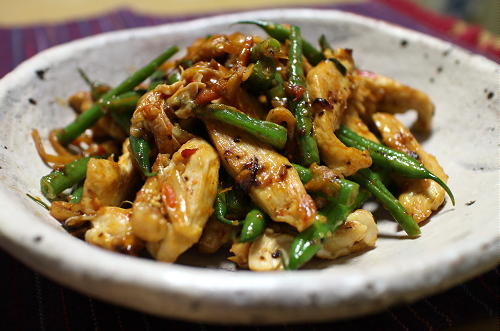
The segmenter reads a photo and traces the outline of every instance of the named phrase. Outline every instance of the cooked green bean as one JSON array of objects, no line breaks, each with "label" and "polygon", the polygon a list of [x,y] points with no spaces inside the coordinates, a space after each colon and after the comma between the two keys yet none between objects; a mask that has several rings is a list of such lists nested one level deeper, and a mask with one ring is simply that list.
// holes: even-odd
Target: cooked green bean
[{"label": "cooked green bean", "polygon": [[[252,21],[241,21],[237,23],[244,24],[251,24],[256,25],[263,29],[268,35],[276,39],[281,42],[283,42],[290,38],[291,33],[291,29],[286,26],[281,24],[277,24],[260,20],[256,20]],[[322,53],[309,43],[305,40],[301,39],[303,54],[312,65],[316,65],[324,58]]]},{"label": "cooked green bean", "polygon": [[431,172],[420,162],[406,154],[383,145],[374,142],[358,135],[344,126],[341,126],[336,132],[339,139],[348,146],[357,148],[363,150],[368,150],[372,158],[374,164],[389,169],[406,177],[420,179],[430,179],[438,183],[446,191],[454,206],[455,202],[453,194],[447,185],[438,177]]},{"label": "cooked green bean", "polygon": [[259,237],[264,231],[266,226],[267,221],[266,217],[264,213],[258,209],[252,209],[246,216],[243,222],[242,228],[240,236],[240,242],[249,242],[253,241]]},{"label": "cooked green bean", "polygon": [[225,224],[231,225],[235,226],[240,225],[241,221],[239,220],[233,220],[226,218],[227,210],[226,196],[226,192],[222,191],[224,192],[219,192],[216,196],[215,202],[214,205],[214,215],[216,216],[217,220]]},{"label": "cooked green bean", "polygon": [[337,230],[345,221],[347,217],[354,209],[358,207],[361,200],[367,198],[365,194],[359,199],[357,199],[359,191],[359,185],[348,180],[342,179],[342,184],[340,189],[335,196],[331,198],[327,206],[320,210],[318,213],[326,218],[326,223],[321,222],[319,219],[315,220],[311,226],[299,234],[292,242],[290,250],[290,257],[288,269],[293,270],[297,269],[314,257],[315,254],[321,249],[322,245],[321,240],[326,238]]},{"label": "cooked green bean", "polygon": [[369,169],[361,169],[355,174],[351,176],[351,178],[369,191],[381,202],[385,209],[389,211],[389,212],[400,225],[403,230],[410,236],[414,237],[420,235],[420,228],[414,219],[408,214],[400,203],[385,186],[377,173]]},{"label": "cooked green bean", "polygon": [[61,192],[83,181],[86,177],[87,165],[91,157],[84,157],[67,164],[62,171],[54,171],[47,175],[41,178],[40,182],[42,194],[49,200],[54,200]]},{"label": "cooked green bean", "polygon": [[139,167],[144,175],[148,177],[154,176],[158,173],[151,172],[150,155],[150,148],[149,144],[145,139],[136,137],[131,135],[130,134],[129,138],[131,150],[134,157]]},{"label": "cooked green bean", "polygon": [[322,34],[319,39],[318,42],[320,46],[322,51],[324,52],[325,50],[329,49],[331,50],[332,48],[325,36],[326,35]]},{"label": "cooked green bean", "polygon": [[300,29],[296,26],[292,26],[290,31],[290,42],[288,66],[289,84],[292,89],[298,88],[303,90],[297,94],[289,96],[289,103],[296,119],[296,126],[295,130],[297,139],[301,164],[306,166],[320,162],[318,147],[313,132],[312,115],[307,104],[307,99],[305,89],[305,82],[302,61],[302,40],[300,34]]},{"label": "cooked green bean", "polygon": [[271,122],[255,119],[239,111],[233,107],[221,104],[211,104],[205,108],[197,109],[197,115],[201,117],[216,120],[238,128],[248,133],[256,138],[260,141],[268,144],[279,149],[283,148],[285,146],[287,138],[287,130],[283,127],[277,124]]},{"label": "cooked green bean", "polygon": [[67,200],[71,203],[79,203],[81,200],[83,194],[83,190],[84,188],[83,183],[80,183],[73,191],[70,195],[69,200]]},{"label": "cooked green bean", "polygon": [[104,115],[104,112],[101,105],[116,96],[132,90],[136,86],[142,82],[152,74],[157,68],[178,51],[178,47],[173,46],[161,54],[147,65],[137,71],[116,87],[110,90],[103,95],[98,102],[86,111],[81,114],[71,123],[62,130],[58,135],[58,139],[61,144],[67,144],[71,142],[75,139],[88,128],[95,123],[98,119]]},{"label": "cooked green bean", "polygon": [[301,181],[305,184],[310,181],[313,177],[313,175],[310,169],[305,167],[303,167],[297,164],[292,164],[295,169],[297,172]]}]

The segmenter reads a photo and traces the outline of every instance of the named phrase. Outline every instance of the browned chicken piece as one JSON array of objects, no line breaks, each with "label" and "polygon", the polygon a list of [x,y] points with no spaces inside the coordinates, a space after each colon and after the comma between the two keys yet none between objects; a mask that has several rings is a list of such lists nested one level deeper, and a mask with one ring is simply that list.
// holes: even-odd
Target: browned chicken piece
[{"label": "browned chicken piece", "polygon": [[231,235],[236,227],[220,222],[212,215],[209,219],[204,229],[201,237],[197,245],[198,249],[201,253],[210,254],[214,253],[231,240]]},{"label": "browned chicken piece", "polygon": [[133,234],[130,219],[132,211],[131,209],[124,209],[116,207],[101,207],[96,214],[90,221],[92,226],[85,234],[85,240],[90,243],[106,249],[129,254],[136,254],[139,250],[143,248],[143,243]]},{"label": "browned chicken piece", "polygon": [[[96,124],[92,127],[94,136],[101,136],[108,135],[114,139],[121,141],[126,138],[126,134],[120,126],[109,116],[103,116],[98,120]],[[90,92],[87,91],[83,92],[79,92],[71,96],[68,100],[69,105],[78,113],[82,113],[89,109],[93,104]]]},{"label": "browned chicken piece", "polygon": [[372,141],[379,143],[379,139],[371,132],[365,122],[361,118],[359,114],[364,112],[365,93],[366,89],[364,85],[356,86],[351,95],[349,99],[347,109],[341,123],[352,131],[361,136]]},{"label": "browned chicken piece", "polygon": [[86,214],[91,214],[98,210],[101,206],[118,206],[132,194],[132,191],[137,182],[137,171],[133,164],[133,161],[129,151],[129,140],[127,139],[123,142],[122,154],[119,158],[118,162],[106,159],[98,159],[94,158],[90,159],[87,166],[87,170],[81,202],[82,207]]},{"label": "browned chicken piece", "polygon": [[[151,134],[154,139],[159,152],[163,154],[173,154],[186,140],[182,139],[190,139],[192,136],[178,127],[174,126],[166,114],[166,110],[172,110],[168,105],[167,99],[183,88],[184,81],[180,81],[171,85],[161,84],[151,91],[142,96],[138,103],[135,111],[131,120],[130,134],[136,137],[146,137]],[[179,132],[183,132],[181,136],[175,134]]]},{"label": "browned chicken piece", "polygon": [[[228,55],[237,56],[241,53],[243,48],[248,48],[253,45],[253,41],[254,37],[245,35],[239,32],[235,32],[235,33],[228,35],[215,34],[207,38],[198,38],[191,46],[187,48],[187,55],[183,58],[192,60],[193,62],[204,61],[210,61],[211,59],[220,58]],[[256,37],[254,42],[258,42],[261,38]],[[248,45],[249,39],[252,43]]]},{"label": "browned chicken piece", "polygon": [[[178,256],[187,250],[200,239],[204,227],[209,217],[213,211],[212,206],[217,192],[219,161],[216,151],[205,140],[194,138],[185,143],[174,155],[166,167],[159,169],[156,181],[146,182],[145,186],[137,196],[133,209],[133,225],[134,233],[139,237],[148,241],[146,246],[151,254],[158,260],[166,262],[174,262]],[[158,228],[163,235],[161,239],[155,232]]]},{"label": "browned chicken piece", "polygon": [[52,216],[59,221],[63,222],[69,218],[72,217],[80,216],[84,214],[81,204],[77,203],[72,203],[64,201],[53,201],[50,206],[50,210],[49,211],[51,216]]},{"label": "browned chicken piece", "polygon": [[394,114],[399,113],[403,113],[409,110],[416,110],[418,115],[414,126],[417,130],[428,133],[431,129],[435,106],[427,95],[421,91],[402,84],[392,79],[379,74],[372,73],[367,71],[357,71],[354,76],[355,82],[363,88],[366,99],[364,102],[364,112],[359,113],[366,122],[371,122],[371,115],[377,112],[385,112]]},{"label": "browned chicken piece", "polygon": [[325,259],[336,259],[336,258],[375,247],[378,234],[377,226],[372,215],[368,210],[358,209],[352,213],[347,217],[346,221],[332,236],[325,240],[322,249],[317,253],[317,257]]},{"label": "browned chicken piece", "polygon": [[[418,160],[430,171],[446,183],[448,179],[448,177],[434,156],[424,151],[422,147],[408,129],[398,120],[393,115],[385,113],[374,113],[373,120],[381,134],[384,143],[390,147],[408,154],[418,156]],[[409,214],[419,223],[423,221],[429,217],[433,211],[438,209],[444,201],[445,197],[445,190],[437,183],[429,179],[412,179],[399,177],[397,181],[402,193],[399,196],[399,200]]]},{"label": "browned chicken piece", "polygon": [[143,186],[139,191],[133,204],[131,222],[134,234],[143,240],[149,242],[156,242],[161,240],[165,237],[168,222],[166,208],[162,201],[162,195],[161,190],[165,169],[168,165],[170,161],[169,155],[159,153],[152,168],[152,170],[158,174],[147,178]]},{"label": "browned chicken piece", "polygon": [[251,244],[248,257],[248,266],[251,271],[269,271],[284,270],[285,267],[282,261],[288,261],[288,253],[293,240],[293,236],[287,234],[277,233],[268,228],[263,234]]},{"label": "browned chicken piece", "polygon": [[171,96],[166,100],[166,106],[170,108],[175,114],[178,118],[182,119],[186,119],[190,118],[194,116],[194,111],[197,106],[195,100],[198,94],[206,85],[199,81],[194,81],[180,88]]},{"label": "browned chicken piece", "polygon": [[208,132],[214,144],[227,171],[244,190],[248,192],[253,201],[275,221],[287,223],[295,227],[298,231],[302,231],[312,223],[317,212],[313,201],[304,188],[296,171],[291,165],[288,159],[275,151],[270,147],[255,140],[239,130],[217,122],[207,121]]},{"label": "browned chicken piece", "polygon": [[313,123],[314,127],[314,131],[321,157],[325,164],[333,170],[339,175],[348,176],[356,172],[360,169],[369,167],[371,164],[371,159],[368,152],[345,146],[335,135],[334,132],[340,124],[345,111],[348,99],[351,93],[351,89],[352,83],[349,77],[349,74],[343,75],[332,61],[323,61],[309,71],[307,75],[307,90],[312,101],[315,114]]},{"label": "browned chicken piece", "polygon": [[241,268],[248,268],[248,264],[249,252],[251,244],[250,242],[244,243],[237,242],[233,242],[233,243],[229,251],[233,254],[235,255],[228,257],[228,261],[229,260],[235,263]]}]

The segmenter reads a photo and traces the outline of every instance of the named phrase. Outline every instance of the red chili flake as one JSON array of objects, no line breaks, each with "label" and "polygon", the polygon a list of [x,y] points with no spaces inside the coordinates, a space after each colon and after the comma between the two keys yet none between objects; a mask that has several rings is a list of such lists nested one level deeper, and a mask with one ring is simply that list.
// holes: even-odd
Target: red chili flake
[{"label": "red chili flake", "polygon": [[185,149],[181,151],[181,155],[182,157],[187,159],[188,158],[194,154],[197,150],[197,148],[193,148],[195,149]]},{"label": "red chili flake", "polygon": [[293,101],[299,101],[305,92],[305,88],[302,86],[287,84],[285,84],[285,90],[286,94],[292,97],[293,97]]},{"label": "red chili flake", "polygon": [[162,185],[161,194],[161,198],[164,205],[168,208],[175,208],[177,204],[177,200],[175,194],[175,193],[171,186],[167,184]]}]

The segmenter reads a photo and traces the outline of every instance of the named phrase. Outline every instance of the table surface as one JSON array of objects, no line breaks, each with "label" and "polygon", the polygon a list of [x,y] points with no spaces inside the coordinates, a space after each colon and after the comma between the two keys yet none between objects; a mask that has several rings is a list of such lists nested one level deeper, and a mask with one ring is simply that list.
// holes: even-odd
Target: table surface
[{"label": "table surface", "polygon": [[[0,268],[5,271],[0,274],[0,291],[7,299],[0,303],[0,330],[131,330],[135,329],[156,330],[171,328],[175,330],[331,330],[357,330],[363,328],[387,330],[440,329],[471,330],[498,330],[498,269],[492,271],[442,293],[411,304],[403,304],[374,315],[356,319],[327,323],[295,325],[281,325],[273,327],[224,327],[159,318],[93,299],[63,287],[30,270],[0,249]],[[63,2],[56,0],[25,0],[0,4],[0,44],[10,45],[9,51],[0,53],[0,78],[25,59],[48,47],[74,39],[102,32],[182,20],[202,14],[220,13],[221,9],[234,11],[244,9],[282,5],[304,5],[305,1],[263,0],[252,0],[239,3],[227,0],[213,2],[188,0],[178,1],[146,0],[140,2],[125,0],[68,0]],[[325,8],[335,8],[382,19],[452,41],[453,37],[406,11],[393,0],[367,1],[333,1],[319,0],[306,3]],[[484,52],[471,44],[463,44],[463,40],[455,40],[473,51]],[[126,6],[134,10],[112,10]],[[491,53],[486,55],[495,58]]]}]

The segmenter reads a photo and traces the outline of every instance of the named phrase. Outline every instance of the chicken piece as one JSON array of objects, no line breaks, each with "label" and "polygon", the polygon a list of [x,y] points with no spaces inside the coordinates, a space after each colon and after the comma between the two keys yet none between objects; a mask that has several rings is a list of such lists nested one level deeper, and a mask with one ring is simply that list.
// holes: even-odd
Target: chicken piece
[{"label": "chicken piece", "polygon": [[[424,151],[422,147],[408,129],[398,120],[393,115],[385,113],[374,113],[373,120],[381,134],[384,143],[390,147],[408,154],[418,156],[418,160],[430,171],[446,183],[448,177],[434,156]],[[412,179],[400,177],[397,180],[402,192],[399,196],[399,200],[409,214],[419,223],[428,218],[433,211],[438,209],[444,201],[445,197],[445,191],[439,184],[432,180],[428,179]]]},{"label": "chicken piece", "polygon": [[148,242],[156,242],[162,240],[165,236],[167,229],[167,225],[168,221],[166,215],[166,209],[162,202],[161,187],[165,169],[168,165],[170,161],[169,156],[165,154],[158,154],[152,169],[158,175],[149,177],[139,191],[133,204],[131,222],[134,234],[138,237]]},{"label": "chicken piece", "polygon": [[245,35],[239,32],[237,32],[230,35],[224,35],[216,34],[209,37],[201,38],[197,39],[187,50],[187,53],[184,59],[189,59],[194,62],[211,60],[212,59],[230,55],[236,56],[241,53],[243,47],[247,47],[248,37],[253,41],[253,37]]},{"label": "chicken piece", "polygon": [[375,243],[377,239],[378,231],[377,226],[372,215],[368,210],[359,209],[348,215],[345,223],[330,237],[326,239],[321,250],[317,253],[317,257],[325,259],[336,259],[336,258],[375,247]]},{"label": "chicken piece", "polygon": [[171,96],[166,100],[166,105],[172,109],[177,117],[181,119],[186,119],[190,118],[194,116],[194,111],[197,106],[195,100],[199,92],[206,86],[204,83],[195,81],[190,83],[185,86],[180,88]]},{"label": "chicken piece", "polygon": [[249,269],[253,271],[267,271],[284,270],[284,266],[283,261],[288,261],[289,257],[288,255],[293,238],[293,236],[286,234],[276,233],[268,228],[261,236],[252,243],[249,250],[248,263]]},{"label": "chicken piece", "polygon": [[402,84],[390,78],[377,74],[366,71],[357,71],[354,76],[355,81],[364,91],[365,97],[364,108],[360,114],[366,122],[370,122],[372,114],[376,112],[385,112],[394,114],[399,113],[403,113],[412,109],[417,111],[418,116],[414,126],[416,130],[423,132],[429,132],[431,129],[435,106],[427,95],[421,91]]},{"label": "chicken piece", "polygon": [[98,210],[101,206],[118,206],[131,195],[133,189],[137,182],[137,171],[133,164],[133,161],[129,151],[129,140],[127,139],[123,142],[122,153],[117,162],[105,159],[90,159],[87,166],[87,171],[81,203],[86,214],[91,214]]},{"label": "chicken piece", "polygon": [[332,61],[322,61],[318,65],[311,69],[307,75],[307,89],[310,97],[313,103],[313,108],[315,112],[313,124],[314,131],[321,157],[325,164],[333,170],[339,175],[348,176],[356,172],[360,169],[369,167],[371,164],[371,158],[367,151],[361,151],[355,148],[347,147],[335,136],[334,132],[340,124],[345,110],[347,101],[351,93],[351,85],[350,74],[343,75]]},{"label": "chicken piece", "polygon": [[50,215],[59,221],[63,222],[71,217],[76,217],[80,216],[84,214],[81,204],[77,203],[72,203],[64,201],[53,201],[50,206]]},{"label": "chicken piece", "polygon": [[219,221],[213,216],[209,218],[209,219],[204,229],[201,237],[197,245],[199,251],[206,254],[210,254],[214,253],[219,250],[222,246],[230,241],[232,232],[236,228],[230,225],[225,224]]},{"label": "chicken piece", "polygon": [[185,81],[180,81],[171,85],[161,84],[151,91],[142,96],[132,117],[131,122],[130,134],[136,137],[146,137],[150,134],[152,134],[159,152],[163,154],[173,154],[186,140],[182,140],[193,136],[185,132],[180,136],[175,133],[184,131],[178,127],[175,131],[175,126],[172,124],[165,111],[168,110],[174,111],[168,105],[167,99],[183,88]]},{"label": "chicken piece", "polygon": [[231,245],[230,252],[235,255],[228,257],[228,261],[229,260],[235,263],[241,268],[248,268],[248,264],[249,252],[251,244],[250,242],[245,243],[235,242]]},{"label": "chicken piece", "polygon": [[135,255],[143,246],[143,242],[133,235],[130,219],[132,210],[115,207],[101,207],[96,214],[91,220],[92,228],[85,233],[85,241],[100,247],[110,250]]},{"label": "chicken piece", "polygon": [[188,249],[200,239],[204,227],[213,210],[212,208],[217,192],[219,161],[216,151],[204,140],[197,138],[193,138],[183,145],[173,156],[169,164],[158,173],[156,185],[147,188],[139,193],[134,204],[133,223],[134,231],[140,238],[145,238],[144,233],[137,231],[142,227],[143,217],[152,217],[144,213],[144,208],[136,212],[136,202],[139,206],[144,206],[154,210],[158,222],[162,222],[161,231],[164,235],[159,241],[157,235],[147,235],[155,239],[147,243],[147,247],[150,253],[158,260],[166,262],[174,262],[178,256]]},{"label": "chicken piece", "polygon": [[253,201],[275,221],[288,223],[300,231],[308,227],[312,222],[317,212],[313,201],[304,188],[296,171],[291,165],[288,159],[275,151],[268,146],[256,141],[248,135],[238,129],[213,121],[206,121],[209,134],[227,171],[244,190],[248,192]]},{"label": "chicken piece", "polygon": [[348,107],[342,121],[342,124],[352,131],[361,136],[369,140],[379,143],[379,139],[370,131],[367,125],[363,121],[359,115],[358,109],[363,106],[359,99],[365,100],[360,97],[358,91],[360,89],[355,89],[349,101]]}]

